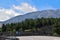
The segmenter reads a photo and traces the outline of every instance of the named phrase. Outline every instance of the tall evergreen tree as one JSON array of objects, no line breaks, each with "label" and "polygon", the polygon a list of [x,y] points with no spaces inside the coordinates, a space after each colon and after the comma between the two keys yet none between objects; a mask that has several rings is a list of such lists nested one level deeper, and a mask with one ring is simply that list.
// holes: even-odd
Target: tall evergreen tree
[{"label": "tall evergreen tree", "polygon": [[2,32],[6,32],[6,27],[3,23],[2,28]]}]

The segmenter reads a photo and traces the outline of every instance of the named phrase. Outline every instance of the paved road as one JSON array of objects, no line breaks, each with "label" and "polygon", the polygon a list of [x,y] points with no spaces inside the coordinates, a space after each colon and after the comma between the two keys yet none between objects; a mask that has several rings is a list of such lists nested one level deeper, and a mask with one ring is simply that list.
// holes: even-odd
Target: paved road
[{"label": "paved road", "polygon": [[20,39],[18,40],[60,40],[60,37],[56,37],[46,36],[25,36],[21,37],[16,37]]}]

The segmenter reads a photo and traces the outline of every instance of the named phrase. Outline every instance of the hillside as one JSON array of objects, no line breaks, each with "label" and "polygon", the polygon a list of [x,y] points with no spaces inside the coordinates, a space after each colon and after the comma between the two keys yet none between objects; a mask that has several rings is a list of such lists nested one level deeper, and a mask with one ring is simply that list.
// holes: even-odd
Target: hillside
[{"label": "hillside", "polygon": [[32,17],[32,19],[44,17],[45,18],[52,18],[50,17],[55,18],[59,18],[60,16],[60,10],[42,10],[44,11],[40,11],[32,12],[22,15],[17,16],[8,20],[3,23],[5,24],[10,23],[14,23],[24,21],[26,19],[31,19]]}]

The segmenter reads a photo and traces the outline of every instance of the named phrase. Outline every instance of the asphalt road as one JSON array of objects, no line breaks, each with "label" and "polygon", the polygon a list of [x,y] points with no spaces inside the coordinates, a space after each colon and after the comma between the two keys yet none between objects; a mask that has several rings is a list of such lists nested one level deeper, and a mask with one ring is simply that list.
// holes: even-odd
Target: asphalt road
[{"label": "asphalt road", "polygon": [[46,36],[24,36],[20,37],[16,37],[20,39],[18,40],[60,40],[60,37],[56,37]]}]

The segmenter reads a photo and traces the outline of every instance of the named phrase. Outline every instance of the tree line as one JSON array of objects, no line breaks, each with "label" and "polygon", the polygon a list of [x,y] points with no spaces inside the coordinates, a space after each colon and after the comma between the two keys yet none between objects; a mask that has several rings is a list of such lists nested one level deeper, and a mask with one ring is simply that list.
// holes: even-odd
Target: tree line
[{"label": "tree line", "polygon": [[[46,26],[47,26],[48,29],[50,28],[48,26],[51,26],[51,29],[49,30],[53,30],[51,31],[53,35],[60,35],[60,18],[45,18],[41,17],[43,18],[31,19],[27,19],[21,22],[8,24],[3,24],[1,30],[0,31],[3,32],[14,32],[18,31],[21,32],[25,32],[38,31]],[[41,31],[43,31],[42,29]],[[46,30],[46,29],[45,28],[45,30]]]}]

